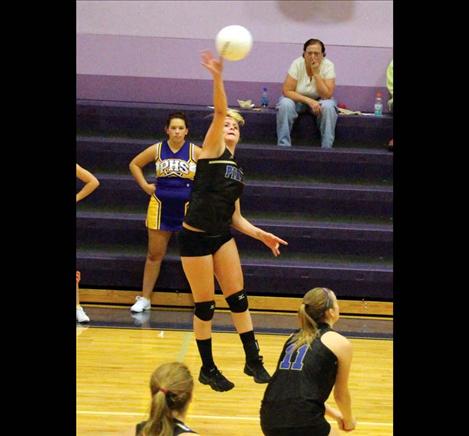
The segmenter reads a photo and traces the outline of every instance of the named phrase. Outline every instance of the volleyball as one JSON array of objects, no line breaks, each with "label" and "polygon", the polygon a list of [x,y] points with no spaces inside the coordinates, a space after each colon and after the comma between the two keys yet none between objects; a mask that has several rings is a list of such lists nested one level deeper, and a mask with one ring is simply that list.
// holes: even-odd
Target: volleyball
[{"label": "volleyball", "polygon": [[216,48],[219,54],[224,58],[231,61],[237,61],[246,57],[249,53],[252,47],[253,42],[251,33],[245,27],[238,25],[231,25],[221,29],[216,36]]}]

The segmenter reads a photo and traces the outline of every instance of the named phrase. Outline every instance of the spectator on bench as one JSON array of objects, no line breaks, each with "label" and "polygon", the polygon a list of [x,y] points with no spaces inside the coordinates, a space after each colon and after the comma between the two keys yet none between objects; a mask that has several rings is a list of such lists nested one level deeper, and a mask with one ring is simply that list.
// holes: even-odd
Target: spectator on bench
[{"label": "spectator on bench", "polygon": [[335,101],[332,97],[335,90],[335,72],[334,65],[330,60],[325,58],[326,54],[323,42],[317,39],[309,39],[304,43],[303,55],[293,61],[283,84],[282,94],[277,105],[277,146],[291,146],[291,132],[293,124],[299,113],[310,111],[315,117],[321,136],[321,148],[332,148],[335,137],[335,131],[338,115]]}]

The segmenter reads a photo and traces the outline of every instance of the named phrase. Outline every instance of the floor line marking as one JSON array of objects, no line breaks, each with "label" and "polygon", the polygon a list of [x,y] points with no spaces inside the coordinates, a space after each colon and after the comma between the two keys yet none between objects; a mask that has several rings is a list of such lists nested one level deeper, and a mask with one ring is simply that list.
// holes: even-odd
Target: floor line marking
[{"label": "floor line marking", "polygon": [[[221,420],[236,420],[255,421],[259,421],[259,417],[247,416],[243,417],[237,416],[228,416],[200,415],[188,414],[186,418],[198,419]],[[77,414],[86,415],[95,415],[130,416],[144,416],[147,414],[144,412],[140,413],[124,412],[109,412],[87,411],[77,411]],[[357,426],[388,426],[392,427],[394,423],[384,423],[361,421],[357,421]]]},{"label": "floor line marking", "polygon": [[179,352],[176,358],[177,362],[183,362],[188,350],[192,336],[193,332],[186,332],[184,335],[183,340],[180,351]]}]

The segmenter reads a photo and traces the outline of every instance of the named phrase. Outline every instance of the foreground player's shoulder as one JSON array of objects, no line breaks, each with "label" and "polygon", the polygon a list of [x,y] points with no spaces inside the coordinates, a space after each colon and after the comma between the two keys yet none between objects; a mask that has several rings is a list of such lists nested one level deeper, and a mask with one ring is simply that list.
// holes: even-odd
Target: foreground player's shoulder
[{"label": "foreground player's shoulder", "polygon": [[351,341],[341,334],[335,331],[331,330],[321,335],[321,342],[338,356],[345,356],[352,353],[352,345]]}]

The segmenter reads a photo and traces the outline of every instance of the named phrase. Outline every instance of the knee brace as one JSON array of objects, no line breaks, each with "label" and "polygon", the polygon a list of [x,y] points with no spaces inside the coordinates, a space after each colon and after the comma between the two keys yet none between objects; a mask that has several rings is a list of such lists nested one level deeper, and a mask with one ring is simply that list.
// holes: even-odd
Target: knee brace
[{"label": "knee brace", "polygon": [[226,300],[231,312],[236,313],[240,313],[244,312],[248,310],[248,301],[247,296],[244,291],[245,290],[242,290],[238,292],[233,294],[226,298]]},{"label": "knee brace", "polygon": [[204,321],[210,321],[213,317],[215,309],[215,301],[214,300],[210,301],[197,303],[195,303],[195,307],[194,314],[196,316],[200,319]]}]

